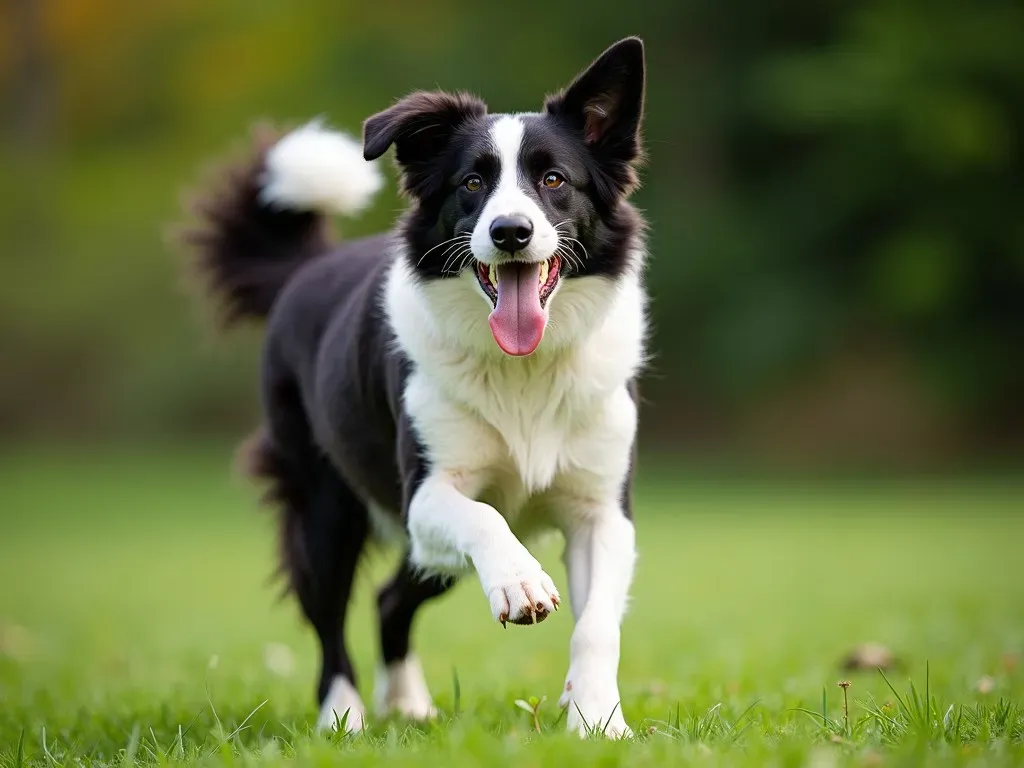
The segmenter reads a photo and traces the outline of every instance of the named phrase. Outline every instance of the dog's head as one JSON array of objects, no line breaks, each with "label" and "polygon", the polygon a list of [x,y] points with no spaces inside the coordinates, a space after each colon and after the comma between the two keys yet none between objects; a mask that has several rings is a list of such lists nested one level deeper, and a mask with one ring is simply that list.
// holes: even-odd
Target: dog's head
[{"label": "dog's head", "polygon": [[643,43],[637,38],[626,38],[606,50],[562,92],[547,99],[542,113],[489,115],[483,101],[464,93],[416,92],[364,123],[364,156],[369,160],[378,158],[394,144],[403,190],[415,203],[405,226],[410,264],[418,276],[427,280],[455,279],[478,296],[477,310],[487,317],[494,340],[507,355],[529,355],[538,348],[562,284],[588,276],[615,278],[634,266],[639,217],[625,201],[637,183],[637,167],[641,159],[640,129],[643,111],[645,76]]}]

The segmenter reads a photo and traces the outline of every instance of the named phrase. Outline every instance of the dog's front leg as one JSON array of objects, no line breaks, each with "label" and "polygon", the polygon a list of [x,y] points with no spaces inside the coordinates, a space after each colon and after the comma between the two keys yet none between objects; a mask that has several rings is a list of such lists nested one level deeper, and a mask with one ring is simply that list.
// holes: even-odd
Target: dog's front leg
[{"label": "dog's front leg", "polygon": [[567,718],[568,728],[583,735],[589,730],[597,729],[612,737],[631,735],[622,713],[617,679],[620,654],[620,626],[624,614],[635,561],[635,533],[633,524],[617,506],[611,506],[593,518],[577,522],[566,534],[567,541],[565,553],[572,609],[576,622],[570,645],[570,665],[560,702],[561,706],[568,707]]},{"label": "dog's front leg", "polygon": [[560,598],[552,580],[537,561],[511,531],[506,520],[493,507],[467,497],[458,489],[450,476],[439,472],[428,477],[416,491],[409,506],[407,525],[411,541],[411,558],[415,565],[432,570],[460,570],[472,566],[476,570],[495,619],[502,623],[531,624],[540,622],[558,607]]}]

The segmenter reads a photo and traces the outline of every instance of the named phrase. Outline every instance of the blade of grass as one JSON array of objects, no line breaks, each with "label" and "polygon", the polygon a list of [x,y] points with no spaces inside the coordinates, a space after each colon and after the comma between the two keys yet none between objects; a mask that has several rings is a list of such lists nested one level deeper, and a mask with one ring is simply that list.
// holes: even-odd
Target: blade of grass
[{"label": "blade of grass", "polygon": [[605,734],[612,718],[619,707],[620,702],[617,702],[612,711],[609,715],[601,732]]},{"label": "blade of grass", "polygon": [[880,667],[877,669],[888,687],[893,694],[900,708],[908,719],[913,719],[913,714],[904,700],[896,690],[883,671]]},{"label": "blade of grass", "polygon": [[830,729],[835,730],[839,730],[839,726],[821,713],[801,707],[794,707],[789,709],[792,711],[799,712],[808,716],[816,722],[820,719],[822,723],[823,730],[827,731]]},{"label": "blade of grass", "polygon": [[823,725],[823,729],[826,729],[824,725],[828,722],[827,713],[827,689],[824,685],[822,688],[822,710],[821,714]]},{"label": "blade of grass", "polygon": [[270,700],[266,699],[255,708],[252,710],[240,724],[209,753],[211,755],[233,739],[246,725],[251,718]]},{"label": "blade of grass", "polygon": [[140,739],[140,734],[141,730],[140,725],[137,721],[133,726],[128,743],[125,748],[124,756],[121,761],[122,765],[129,765],[134,764],[138,750]]},{"label": "blade of grass", "polygon": [[41,741],[44,754],[49,761],[54,765],[60,765],[51,753],[46,742],[46,729],[44,725],[41,730]]},{"label": "blade of grass", "polygon": [[454,701],[453,706],[453,716],[458,719],[461,708],[461,689],[459,677],[456,667],[453,666],[452,670],[453,688],[453,697]]}]

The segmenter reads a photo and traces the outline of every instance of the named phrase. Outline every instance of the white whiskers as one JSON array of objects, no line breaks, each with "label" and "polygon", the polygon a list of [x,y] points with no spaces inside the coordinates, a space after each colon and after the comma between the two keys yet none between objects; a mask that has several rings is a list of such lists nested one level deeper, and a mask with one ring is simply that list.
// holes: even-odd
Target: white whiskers
[{"label": "white whiskers", "polygon": [[[441,269],[442,274],[460,274],[465,268],[469,260],[473,257],[472,250],[468,245],[461,244],[449,258],[445,262]],[[457,268],[453,269],[448,268],[449,263],[454,264],[458,263]]]},{"label": "white whiskers", "polygon": [[559,242],[556,247],[556,253],[559,253],[574,271],[583,271],[584,265],[580,257],[575,251],[572,244],[578,246],[586,259],[590,258],[586,248],[578,239],[571,237],[559,228],[570,220],[566,219],[554,225],[554,229]]},{"label": "white whiskers", "polygon": [[[451,244],[460,245],[469,241],[471,237],[471,233],[460,233],[455,235],[455,236],[436,245],[424,252],[416,262],[416,266],[419,266],[422,262],[424,258],[432,252],[437,249],[447,245],[451,248]],[[444,253],[448,253],[447,249]]]}]

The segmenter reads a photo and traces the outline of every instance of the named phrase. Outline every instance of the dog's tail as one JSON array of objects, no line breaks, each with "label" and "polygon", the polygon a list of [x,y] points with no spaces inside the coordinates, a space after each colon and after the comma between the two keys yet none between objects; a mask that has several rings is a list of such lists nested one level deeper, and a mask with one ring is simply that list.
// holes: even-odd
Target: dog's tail
[{"label": "dog's tail", "polygon": [[304,263],[330,250],[331,241],[328,213],[353,215],[366,208],[384,181],[375,164],[364,160],[361,145],[348,135],[330,130],[315,121],[282,136],[263,126],[254,130],[254,146],[245,159],[222,170],[219,182],[187,204],[195,220],[176,231],[176,239],[191,253],[193,274],[199,278],[201,290],[216,302],[220,326],[228,327],[244,319],[265,319],[276,298],[293,273]]}]

